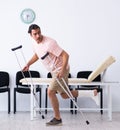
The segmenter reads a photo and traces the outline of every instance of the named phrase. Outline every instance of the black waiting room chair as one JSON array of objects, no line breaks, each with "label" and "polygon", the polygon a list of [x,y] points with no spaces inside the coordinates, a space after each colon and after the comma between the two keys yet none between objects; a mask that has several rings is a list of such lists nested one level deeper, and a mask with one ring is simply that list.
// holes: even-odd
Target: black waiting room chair
[{"label": "black waiting room chair", "polygon": [[[45,98],[45,114],[47,114],[48,99],[47,90],[47,89],[46,87]],[[72,111],[73,105],[73,103],[70,99],[70,107],[71,109],[70,111],[73,115],[73,109]],[[47,74],[47,78],[52,78],[52,76],[50,72]],[[71,78],[71,75],[70,72],[68,78]],[[71,86],[69,86],[70,90],[72,90]],[[48,86],[47,85],[47,87],[48,87]]]},{"label": "black waiting room chair", "polygon": [[[16,112],[16,94],[17,92],[23,94],[30,94],[31,90],[30,91],[30,86],[21,84],[20,81],[20,80],[25,77],[26,78],[30,77],[34,78],[32,77],[36,78],[40,78],[40,73],[38,71],[30,70],[28,71],[26,71],[22,73],[23,72],[19,71],[16,73],[16,87],[14,89],[14,115]],[[39,85],[38,85],[36,89],[36,92],[39,92],[39,105],[41,108],[41,89]],[[24,77],[23,76],[24,73]],[[17,103],[19,103],[18,101]]]},{"label": "black waiting room chair", "polygon": [[[100,106],[101,110],[100,111],[102,115],[103,113],[103,109],[102,111],[103,105],[103,90],[100,85],[93,86],[93,85],[90,86],[84,85],[80,86],[76,86],[78,87],[75,89],[80,90],[91,90],[96,89],[100,94]],[[77,74],[77,78],[88,78],[88,76],[93,72],[91,71],[79,71]],[[99,74],[93,81],[93,82],[97,82],[101,81],[101,75]],[[77,113],[77,110],[75,110],[75,113]],[[77,97],[76,100],[77,102]]]},{"label": "black waiting room chair", "polygon": [[10,112],[10,91],[9,84],[10,78],[9,77],[9,73],[4,71],[0,71],[0,93],[8,92],[8,115]]}]

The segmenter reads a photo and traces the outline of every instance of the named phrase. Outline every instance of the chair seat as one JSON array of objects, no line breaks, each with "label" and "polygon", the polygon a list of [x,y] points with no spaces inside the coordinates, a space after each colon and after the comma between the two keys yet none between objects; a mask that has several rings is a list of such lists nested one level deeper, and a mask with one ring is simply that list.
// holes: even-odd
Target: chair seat
[{"label": "chair seat", "polygon": [[10,91],[10,88],[0,88],[0,93],[6,92]]},{"label": "chair seat", "polygon": [[[18,87],[20,88],[14,88],[16,92],[17,91],[18,93],[29,94],[30,94],[31,91],[30,88],[22,88]],[[42,91],[40,90],[42,89],[38,87],[37,89],[36,87],[36,92]]]},{"label": "chair seat", "polygon": [[9,77],[9,73],[5,71],[0,71],[0,93],[2,93],[7,92],[8,94],[8,115],[10,112],[10,108],[11,110],[10,105],[11,105],[10,98],[10,93],[9,82],[10,78]]},{"label": "chair seat", "polygon": [[103,88],[92,87],[88,88],[82,87],[78,88],[75,89],[77,90],[92,90],[96,89],[98,91],[96,92],[100,92],[102,89]]},{"label": "chair seat", "polygon": [[[29,70],[29,71],[22,72],[20,71],[16,72],[16,87],[14,87],[14,115],[16,112],[16,105],[17,101],[16,103],[16,98],[17,94],[16,96],[17,93],[26,94],[30,94],[31,92],[30,86],[28,85],[22,85],[20,82],[21,79],[26,78],[32,77],[33,78],[40,78],[40,73],[37,71],[33,70]],[[40,86],[37,86],[36,91],[37,92],[39,92],[39,98],[38,102],[41,109],[41,91],[42,93]]]}]

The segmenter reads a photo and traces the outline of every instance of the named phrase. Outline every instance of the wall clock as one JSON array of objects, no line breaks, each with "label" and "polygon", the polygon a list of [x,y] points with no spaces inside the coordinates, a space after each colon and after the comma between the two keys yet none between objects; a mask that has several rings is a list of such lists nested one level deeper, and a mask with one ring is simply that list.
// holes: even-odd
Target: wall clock
[{"label": "wall clock", "polygon": [[27,8],[23,10],[20,15],[22,22],[27,23],[25,24],[29,24],[32,23],[35,19],[36,16],[34,11],[31,9],[29,8]]}]

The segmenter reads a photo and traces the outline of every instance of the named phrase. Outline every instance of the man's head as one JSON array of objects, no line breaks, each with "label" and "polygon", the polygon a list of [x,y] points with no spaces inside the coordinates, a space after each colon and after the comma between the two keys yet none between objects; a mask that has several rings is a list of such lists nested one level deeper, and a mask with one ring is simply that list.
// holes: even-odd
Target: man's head
[{"label": "man's head", "polygon": [[28,33],[30,33],[31,35],[32,30],[40,29],[41,30],[39,26],[35,24],[33,24],[29,26]]},{"label": "man's head", "polygon": [[33,24],[29,26],[28,32],[34,40],[38,43],[40,43],[41,42],[43,37],[41,33],[41,30],[39,26],[35,24]]}]

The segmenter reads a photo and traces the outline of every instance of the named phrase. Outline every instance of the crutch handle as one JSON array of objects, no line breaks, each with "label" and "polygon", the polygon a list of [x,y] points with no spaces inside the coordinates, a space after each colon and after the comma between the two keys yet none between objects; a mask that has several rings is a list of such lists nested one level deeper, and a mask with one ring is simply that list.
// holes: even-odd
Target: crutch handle
[{"label": "crutch handle", "polygon": [[23,47],[22,46],[21,44],[20,46],[13,48],[10,50],[14,51]]},{"label": "crutch handle", "polygon": [[43,56],[41,58],[43,61],[49,54],[49,52],[48,52]]}]

